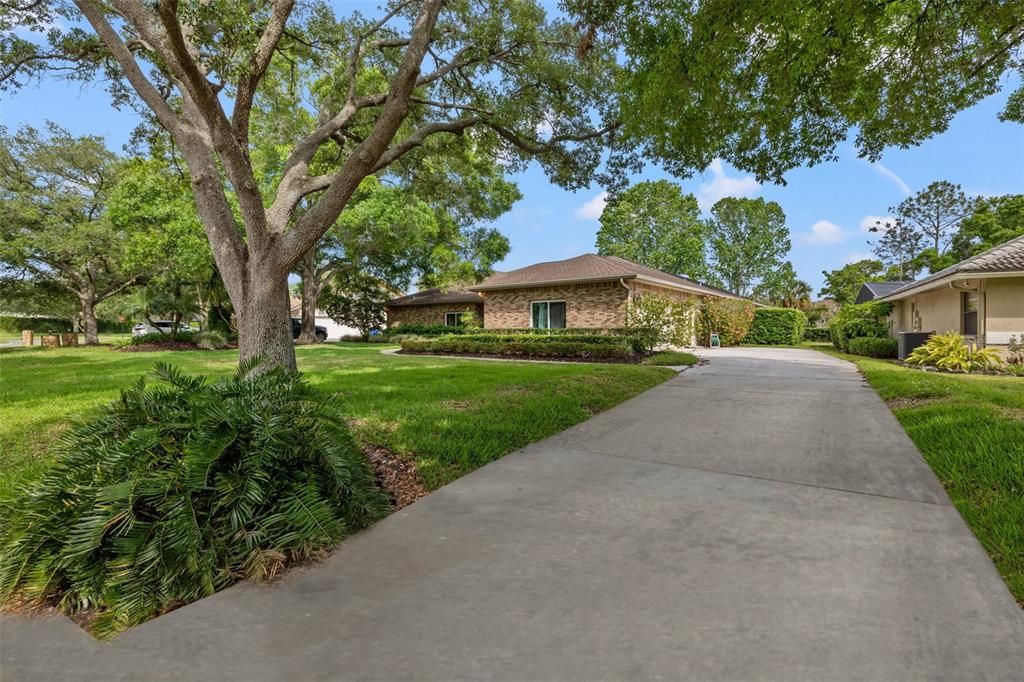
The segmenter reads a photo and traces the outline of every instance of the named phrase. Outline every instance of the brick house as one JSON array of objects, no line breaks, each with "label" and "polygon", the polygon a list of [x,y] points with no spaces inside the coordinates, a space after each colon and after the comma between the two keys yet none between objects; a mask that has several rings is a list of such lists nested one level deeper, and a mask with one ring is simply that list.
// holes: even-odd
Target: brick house
[{"label": "brick house", "polygon": [[388,328],[404,324],[425,324],[455,326],[461,324],[466,314],[473,314],[482,320],[484,306],[482,297],[477,293],[455,288],[447,290],[432,288],[393,299],[387,303],[386,310]]},{"label": "brick house", "polygon": [[[486,329],[553,328],[579,328],[612,329],[625,326],[627,306],[630,298],[648,291],[680,300],[706,297],[741,298],[732,293],[702,284],[688,278],[669,274],[618,257],[585,254],[570,259],[540,263],[511,271],[497,273],[463,291],[426,290],[420,300],[413,300],[416,294],[391,301],[388,307],[388,325],[414,321],[408,309],[416,307],[416,321],[434,324],[458,324],[458,317],[454,313],[476,305]],[[452,297],[441,302],[440,297]]]}]

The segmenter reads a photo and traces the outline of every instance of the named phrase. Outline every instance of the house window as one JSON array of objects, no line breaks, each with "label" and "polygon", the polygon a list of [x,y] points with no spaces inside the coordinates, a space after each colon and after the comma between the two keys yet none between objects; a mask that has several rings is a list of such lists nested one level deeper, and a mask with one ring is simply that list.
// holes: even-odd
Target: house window
[{"label": "house window", "polygon": [[445,326],[454,327],[462,326],[464,312],[446,312],[445,315],[444,322]]},{"label": "house window", "polygon": [[978,333],[978,322],[979,294],[976,292],[962,292],[962,333],[966,336],[976,336]]},{"label": "house window", "polygon": [[562,329],[566,327],[566,305],[565,301],[537,301],[531,303],[531,327],[539,329]]}]

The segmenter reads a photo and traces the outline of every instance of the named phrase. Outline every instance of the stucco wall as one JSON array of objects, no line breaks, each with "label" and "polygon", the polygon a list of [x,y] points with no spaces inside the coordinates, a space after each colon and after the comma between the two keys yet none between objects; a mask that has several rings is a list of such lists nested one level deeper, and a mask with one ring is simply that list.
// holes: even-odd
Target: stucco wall
[{"label": "stucco wall", "polygon": [[482,315],[483,306],[479,304],[465,303],[387,307],[387,323],[389,328],[402,324],[444,324],[444,313],[449,312],[477,312],[478,316]]},{"label": "stucco wall", "polygon": [[1024,340],[1024,276],[1015,278],[986,279],[983,284],[985,295],[984,311],[986,316],[985,325],[986,344],[1001,350],[1005,348],[1010,334],[1015,335],[1018,340]]},{"label": "stucco wall", "polygon": [[927,332],[945,333],[950,331],[961,332],[960,306],[960,291],[946,288],[922,293],[902,300],[894,308],[892,317],[893,323],[892,332],[913,331],[911,309],[915,302],[920,319],[920,330]]},{"label": "stucco wall", "polygon": [[499,290],[483,292],[485,309],[484,326],[489,329],[508,329],[529,328],[531,324],[531,301],[564,300],[566,304],[566,326],[570,328],[591,328],[612,329],[624,326],[629,291],[617,281],[580,284]]}]

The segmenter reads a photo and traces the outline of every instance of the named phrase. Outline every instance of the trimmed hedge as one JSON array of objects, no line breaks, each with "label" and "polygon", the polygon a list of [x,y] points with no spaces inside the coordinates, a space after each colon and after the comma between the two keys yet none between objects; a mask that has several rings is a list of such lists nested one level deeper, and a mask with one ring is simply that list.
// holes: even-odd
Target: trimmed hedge
[{"label": "trimmed hedge", "polygon": [[541,337],[533,338],[528,335],[493,335],[483,338],[467,335],[454,335],[446,337],[405,339],[401,343],[402,350],[413,353],[454,353],[520,357],[539,357],[585,359],[589,358],[624,359],[633,355],[632,349],[623,339],[608,337],[601,341],[584,341],[577,339]]},{"label": "trimmed hedge", "polygon": [[849,353],[856,355],[878,358],[896,358],[898,353],[898,344],[896,339],[887,337],[883,338],[879,337],[859,337],[850,339],[848,342]]},{"label": "trimmed hedge", "polygon": [[807,321],[806,315],[800,310],[789,308],[757,308],[754,313],[753,321],[742,342],[746,344],[765,345],[797,345],[802,340]]},{"label": "trimmed hedge", "polygon": [[[73,332],[73,322],[66,318],[46,317],[0,316],[0,331],[11,333],[19,333],[24,330],[31,330],[36,333],[55,332]],[[111,320],[97,319],[98,333],[113,333],[130,330],[131,323],[121,323]]]},{"label": "trimmed hedge", "polygon": [[156,343],[165,343],[173,341],[179,343],[192,343],[197,341],[197,334],[192,331],[179,330],[173,338],[170,333],[156,332],[151,332],[137,336],[132,336],[128,342],[129,345],[140,345]]},{"label": "trimmed hedge", "polygon": [[733,346],[739,344],[746,335],[753,319],[755,306],[751,301],[711,297],[707,297],[702,301],[698,319],[697,340],[698,344],[710,344],[710,333],[718,333],[721,346]]},{"label": "trimmed hedge", "polygon": [[888,317],[892,309],[892,303],[872,301],[867,303],[857,304],[849,304],[842,306],[829,323],[830,339],[835,347],[844,352],[849,352],[849,343],[851,339],[868,337],[875,338],[889,338],[889,324]]},{"label": "trimmed hedge", "polygon": [[466,326],[456,327],[442,325],[416,324],[407,324],[401,323],[387,329],[387,335],[424,336],[475,335],[483,333],[492,334],[507,334],[549,336],[610,335],[624,334],[624,330],[620,329],[605,330],[598,328],[537,329],[528,328],[484,329],[477,327]]},{"label": "trimmed hedge", "polygon": [[805,341],[814,342],[831,342],[830,330],[826,327],[807,327],[804,331],[803,338]]},{"label": "trimmed hedge", "polygon": [[587,343],[607,345],[621,345],[628,342],[627,338],[601,334],[549,335],[540,335],[492,332],[436,337],[438,339],[459,339],[477,342],[498,344],[521,341],[528,341],[532,343],[557,343],[562,342]]}]

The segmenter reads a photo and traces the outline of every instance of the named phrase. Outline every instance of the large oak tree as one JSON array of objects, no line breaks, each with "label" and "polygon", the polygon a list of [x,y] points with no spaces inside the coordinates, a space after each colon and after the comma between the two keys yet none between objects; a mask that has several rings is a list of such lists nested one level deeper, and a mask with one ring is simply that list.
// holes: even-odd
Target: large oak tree
[{"label": "large oak tree", "polygon": [[[0,76],[9,87],[55,67],[81,77],[110,76],[118,96],[141,102],[170,135],[187,165],[197,208],[237,317],[241,359],[264,357],[266,365],[296,365],[290,329],[287,277],[337,219],[364,178],[393,165],[435,135],[456,135],[515,170],[536,157],[554,181],[570,189],[588,185],[599,163],[606,138],[616,127],[613,110],[603,101],[616,69],[610,51],[593,49],[587,59],[578,59],[579,34],[569,21],[549,20],[537,4],[523,0],[483,2],[393,0],[373,19],[357,15],[339,20],[325,3],[296,4],[293,0],[273,0],[269,3],[208,0],[141,2],[137,0],[75,0],[73,5],[42,1],[23,3],[18,22],[41,26],[57,12],[92,29],[49,30],[45,48],[11,38],[3,46],[4,67]],[[264,78],[276,63],[321,74],[313,87],[290,93],[291,106],[310,108],[311,125],[290,132],[271,186],[254,172],[250,131],[254,107],[264,98],[280,104],[287,79]]]}]

